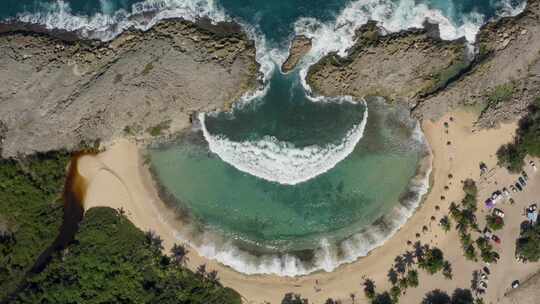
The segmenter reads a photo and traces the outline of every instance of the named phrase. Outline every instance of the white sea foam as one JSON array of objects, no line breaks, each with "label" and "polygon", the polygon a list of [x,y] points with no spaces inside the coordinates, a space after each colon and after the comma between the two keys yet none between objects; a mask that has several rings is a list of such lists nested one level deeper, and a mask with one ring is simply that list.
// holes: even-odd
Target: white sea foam
[{"label": "white sea foam", "polygon": [[377,221],[374,225],[370,226],[341,242],[333,243],[323,237],[319,245],[314,251],[313,260],[306,261],[291,253],[257,255],[236,246],[232,240],[210,230],[205,230],[200,235],[197,229],[188,228],[185,224],[183,230],[176,234],[177,239],[190,244],[198,253],[207,258],[215,260],[222,264],[230,267],[239,272],[247,274],[271,274],[291,277],[305,275],[321,270],[331,272],[344,263],[351,263],[364,256],[374,249],[384,244],[386,240],[392,237],[415,211],[429,187],[429,177],[431,173],[432,153],[417,123],[410,140],[421,144],[424,148],[426,154],[418,167],[418,173],[409,183],[408,192],[413,193]]},{"label": "white sea foam", "polygon": [[[452,40],[465,37],[469,43],[473,43],[480,28],[486,21],[483,15],[473,12],[463,17],[462,22],[458,24],[446,16],[439,10],[431,8],[427,5],[413,0],[390,1],[386,0],[357,0],[350,3],[338,16],[335,21],[324,23],[314,18],[301,18],[295,24],[295,35],[303,35],[312,39],[312,48],[305,57],[300,73],[303,86],[311,93],[311,89],[305,80],[309,67],[329,53],[334,52],[343,57],[347,55],[347,50],[355,44],[355,30],[371,20],[377,21],[385,32],[394,32],[414,28],[422,28],[425,21],[438,24],[440,33],[440,38],[444,40]],[[525,2],[514,8],[509,0],[502,3],[501,14],[506,16],[519,14],[525,7]]]},{"label": "white sea foam", "polygon": [[[22,13],[17,16],[18,21],[44,25],[49,29],[61,29],[78,32],[84,37],[105,40],[111,40],[126,29],[132,27],[146,31],[160,20],[170,18],[181,18],[192,21],[205,17],[215,22],[231,20],[213,0],[149,0],[135,4],[130,12],[122,9],[114,11],[112,3],[106,0],[100,0],[102,11],[91,16],[75,15],[66,1],[60,0],[49,4],[45,10],[35,13]],[[140,18],[141,13],[149,13],[150,18]]]},{"label": "white sea foam", "polygon": [[[337,244],[324,239],[316,250],[314,260],[307,264],[293,254],[270,254],[257,256],[238,248],[231,241],[207,230],[195,239],[190,231],[180,231],[176,237],[192,244],[200,254],[246,274],[273,274],[285,276],[305,275],[318,270],[332,271],[341,264],[354,261],[382,244],[396,232],[412,214],[428,189],[431,159],[431,153],[425,160],[421,173],[410,181],[409,188],[414,195],[407,201],[401,203],[381,219],[385,225],[374,225]],[[411,0],[392,1],[386,0],[357,0],[350,3],[338,16],[334,22],[324,23],[312,18],[302,18],[295,23],[295,33],[312,38],[313,46],[303,62],[300,73],[303,86],[309,91],[305,78],[308,67],[330,52],[336,52],[342,56],[346,55],[346,50],[354,44],[354,31],[369,20],[377,20],[387,33],[405,29],[422,27],[424,20],[439,24],[441,38],[449,40],[464,37],[472,43],[480,26],[486,21],[482,15],[475,13],[465,16],[464,21],[458,25],[439,11]],[[201,114],[202,128],[212,150],[223,159],[239,169],[267,179],[285,183],[293,183],[305,180],[324,172],[346,157],[362,137],[367,118],[367,113],[361,124],[354,127],[339,145],[298,149],[291,145],[268,138],[259,142],[234,143],[218,135],[210,135],[204,124],[204,114]],[[73,14],[67,2],[60,0],[52,3],[44,12],[18,15],[20,21],[45,25],[48,29],[62,29],[79,32],[83,37],[110,40],[129,27],[146,30],[162,19],[177,18],[193,21],[205,16],[215,22],[232,20],[213,0],[147,0],[133,8],[132,12],[117,10],[106,0],[99,0],[103,13],[90,16],[81,16]],[[285,50],[269,49],[265,37],[252,26],[241,24],[256,43],[257,57],[265,86],[242,97],[244,103],[259,99],[267,93],[270,78],[276,66],[285,60]],[[512,6],[510,1],[504,1],[500,16],[513,16],[524,10],[525,3],[517,7]],[[427,144],[418,125],[413,136],[417,142]],[[150,18],[142,18],[140,12],[150,12]],[[330,101],[320,97],[312,99],[318,101]]]},{"label": "white sea foam", "polygon": [[361,123],[353,126],[339,144],[329,144],[325,146],[319,146],[315,145],[299,148],[290,143],[279,140],[272,136],[268,136],[256,141],[235,142],[220,134],[214,135],[207,130],[205,123],[205,113],[200,113],[199,118],[204,136],[209,145],[209,149],[223,160],[239,170],[260,178],[279,183],[293,185],[306,181],[331,169],[350,154],[363,136],[368,117],[367,105]]}]

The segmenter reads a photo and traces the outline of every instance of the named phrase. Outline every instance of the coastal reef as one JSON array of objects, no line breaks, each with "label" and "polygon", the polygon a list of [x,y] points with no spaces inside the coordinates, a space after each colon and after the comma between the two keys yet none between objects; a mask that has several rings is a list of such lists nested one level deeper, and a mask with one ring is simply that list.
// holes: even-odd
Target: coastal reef
[{"label": "coastal reef", "polygon": [[74,149],[98,141],[106,142],[120,136],[132,136],[138,139],[150,138],[181,130],[190,126],[190,116],[195,112],[227,108],[246,92],[254,89],[258,84],[258,65],[255,60],[255,46],[236,24],[214,24],[204,21],[194,23],[178,19],[171,19],[160,22],[145,32],[130,28],[112,41],[78,40],[74,33],[51,32],[37,33],[26,24],[0,25],[0,150],[3,157],[31,154],[37,152],[64,149]]}]

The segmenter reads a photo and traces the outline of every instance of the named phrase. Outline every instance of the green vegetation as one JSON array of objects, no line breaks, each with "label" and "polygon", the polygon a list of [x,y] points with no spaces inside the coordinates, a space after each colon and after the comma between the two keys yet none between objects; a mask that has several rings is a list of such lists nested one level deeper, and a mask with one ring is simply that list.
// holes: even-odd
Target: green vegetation
[{"label": "green vegetation", "polygon": [[456,55],[456,59],[451,62],[450,65],[438,72],[433,74],[431,81],[429,86],[424,89],[420,93],[421,96],[426,96],[434,93],[439,91],[449,85],[453,81],[461,75],[469,68],[470,64],[465,58],[465,55],[460,50],[460,53]]},{"label": "green vegetation", "polygon": [[447,232],[450,231],[451,227],[451,222],[450,218],[446,215],[441,218],[439,223],[443,230],[443,231]]},{"label": "green vegetation", "polygon": [[536,262],[540,260],[540,223],[538,222],[535,224],[530,224],[522,229],[521,234],[516,243],[516,255],[520,257],[526,261]]},{"label": "green vegetation", "polygon": [[497,261],[498,254],[494,251],[492,246],[489,241],[485,238],[483,237],[479,237],[476,241],[476,243],[481,252],[480,255],[482,259],[483,262],[489,263],[493,263]]},{"label": "green vegetation", "polygon": [[0,300],[12,293],[33,265],[39,255],[52,244],[59,230],[62,219],[62,206],[61,195],[68,158],[66,153],[47,153],[20,160],[0,160],[0,235],[0,294]]},{"label": "green vegetation", "polygon": [[86,212],[75,241],[65,251],[57,252],[45,270],[27,278],[24,288],[17,294],[11,303],[195,303],[208,304],[241,303],[240,297],[234,290],[221,287],[215,272],[207,272],[203,264],[196,273],[184,268],[179,260],[161,253],[161,240],[152,233],[144,233],[137,228],[123,215],[117,211],[109,208],[94,208]]},{"label": "green vegetation", "polygon": [[131,125],[126,125],[123,130],[126,135],[130,135],[133,136],[140,132],[142,129],[142,127],[138,124],[135,124]]},{"label": "green vegetation", "polygon": [[426,271],[430,274],[434,274],[438,272],[443,269],[444,265],[444,257],[443,253],[440,249],[436,248],[429,248],[426,252],[425,256],[419,260],[419,267]]},{"label": "green vegetation", "polygon": [[308,304],[308,300],[303,298],[299,294],[287,293],[284,297],[281,302],[281,304]]},{"label": "green vegetation", "polygon": [[147,131],[150,135],[155,136],[159,136],[163,134],[163,130],[164,131],[170,128],[170,126],[171,120],[167,120],[147,129]]},{"label": "green vegetation", "polygon": [[500,217],[495,215],[489,214],[486,217],[486,221],[488,228],[495,231],[498,230],[502,229],[504,226],[504,222],[503,218]]},{"label": "green vegetation", "polygon": [[514,142],[501,146],[497,153],[499,165],[507,167],[509,171],[516,173],[520,172],[524,165],[524,159],[526,155],[530,155],[534,157],[540,157],[540,96],[529,108],[528,114],[520,121]]},{"label": "green vegetation", "polygon": [[471,230],[478,231],[478,225],[477,225],[475,213],[477,209],[477,196],[478,190],[475,182],[471,179],[468,179],[463,182],[463,189],[465,196],[462,200],[459,206],[452,202],[449,209],[450,215],[456,223],[456,228],[459,234],[461,244],[464,251],[464,256],[468,259],[474,261],[476,260],[476,251],[474,247],[471,234]]},{"label": "green vegetation", "polygon": [[437,289],[429,292],[426,294],[421,304],[473,304],[475,301],[471,292],[469,289],[461,289],[457,288],[453,293],[451,297],[443,291]]},{"label": "green vegetation", "polygon": [[516,90],[515,85],[512,81],[508,83],[496,86],[487,94],[487,102],[486,109],[496,106],[499,104],[510,100]]}]

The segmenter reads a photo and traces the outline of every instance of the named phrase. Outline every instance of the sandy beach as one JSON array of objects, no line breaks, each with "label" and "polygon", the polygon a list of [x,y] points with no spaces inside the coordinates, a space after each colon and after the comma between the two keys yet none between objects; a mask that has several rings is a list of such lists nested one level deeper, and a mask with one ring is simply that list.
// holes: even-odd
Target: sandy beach
[{"label": "sandy beach", "polygon": [[[440,273],[430,277],[423,271],[419,271],[420,287],[410,288],[401,299],[401,303],[419,303],[426,292],[437,288],[451,293],[455,288],[470,288],[472,272],[485,266],[482,262],[469,262],[464,257],[456,230],[445,233],[437,224],[442,216],[448,214],[448,207],[452,201],[459,202],[463,196],[461,181],[471,178],[477,181],[479,188],[479,210],[477,214],[480,227],[484,226],[485,209],[481,204],[492,192],[514,183],[516,178],[497,166],[496,151],[501,145],[510,141],[513,137],[517,124],[512,123],[488,130],[475,130],[473,125],[477,115],[470,111],[460,110],[445,115],[440,120],[421,122],[434,156],[430,191],[422,204],[402,228],[382,246],[373,250],[370,254],[351,264],[343,265],[331,273],[319,272],[307,276],[291,278],[268,275],[244,275],[198,255],[195,249],[190,250],[188,266],[193,269],[204,263],[210,269],[216,269],[223,284],[236,290],[242,295],[246,303],[280,303],[285,293],[290,292],[300,293],[314,303],[323,303],[327,298],[340,299],[344,303],[352,303],[350,294],[356,294],[356,303],[366,303],[361,285],[364,277],[373,278],[379,292],[390,287],[386,275],[395,257],[411,249],[407,241],[427,243],[440,248],[452,264],[454,280],[446,280]],[[88,187],[84,203],[85,210],[98,206],[106,206],[124,210],[131,221],[142,230],[152,230],[162,237],[166,252],[175,243],[183,243],[178,233],[183,227],[177,215],[160,200],[155,186],[140,149],[134,142],[123,139],[113,143],[103,152],[95,156],[82,156],[78,164],[79,173],[87,180]],[[523,281],[540,269],[540,264],[521,264],[514,261],[515,241],[519,233],[519,225],[524,220],[523,209],[540,196],[540,177],[530,173],[530,185],[523,192],[513,194],[516,204],[503,203],[500,207],[506,213],[504,229],[498,234],[503,244],[494,246],[501,258],[498,264],[489,266],[492,271],[485,297],[486,303],[501,302],[512,281],[518,279]],[[485,176],[480,177],[479,164],[482,160],[490,170]],[[421,232],[424,225],[429,227],[428,233]],[[436,221],[430,221],[432,216],[436,217]],[[448,122],[448,129],[443,125]]]}]

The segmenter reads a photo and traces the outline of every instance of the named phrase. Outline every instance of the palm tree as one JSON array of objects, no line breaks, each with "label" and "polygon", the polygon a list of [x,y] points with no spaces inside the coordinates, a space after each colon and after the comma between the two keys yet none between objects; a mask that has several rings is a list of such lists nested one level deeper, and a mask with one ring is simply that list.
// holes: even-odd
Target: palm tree
[{"label": "palm tree", "polygon": [[188,259],[187,255],[189,252],[185,245],[182,245],[174,244],[172,248],[171,249],[171,254],[173,259],[178,265],[182,265],[186,263]]},{"label": "palm tree", "polygon": [[453,275],[452,274],[452,268],[451,264],[447,261],[444,261],[443,268],[443,274],[446,279],[452,279]]},{"label": "palm tree", "polygon": [[395,268],[390,268],[388,272],[387,276],[389,280],[392,285],[396,285],[396,284],[398,281],[398,273],[393,269]]},{"label": "palm tree", "polygon": [[219,283],[218,274],[216,270],[211,270],[213,271],[208,272],[206,276],[206,277],[208,280],[209,281],[216,284]]},{"label": "palm tree", "polygon": [[440,225],[445,232],[448,232],[450,230],[451,226],[450,218],[446,215],[440,219]]},{"label": "palm tree", "polygon": [[403,260],[407,268],[411,268],[414,264],[415,262],[414,257],[414,253],[410,251],[407,250],[403,255]]},{"label": "palm tree", "polygon": [[163,250],[163,240],[161,239],[159,235],[157,235],[154,231],[150,230],[148,230],[145,234],[147,244],[153,249],[156,251],[160,251]]},{"label": "palm tree", "polygon": [[416,242],[415,242],[413,246],[414,250],[415,257],[416,257],[418,261],[422,260],[425,254],[424,246],[418,241]]},{"label": "palm tree", "polygon": [[355,293],[350,293],[350,297],[353,304],[355,304],[355,300],[356,296]]},{"label": "palm tree", "polygon": [[418,272],[415,270],[409,270],[407,274],[407,282],[410,287],[416,287],[419,285],[418,276]]},{"label": "palm tree", "polygon": [[197,274],[203,277],[205,277],[206,273],[206,264],[202,264],[197,267],[196,272]]},{"label": "palm tree", "polygon": [[406,270],[406,265],[402,256],[400,255],[398,256],[396,256],[394,261],[395,263],[395,267],[396,271],[400,274],[403,274]]},{"label": "palm tree", "polygon": [[369,299],[373,299],[375,296],[375,282],[372,280],[368,278],[369,279],[365,279],[363,284],[364,288],[364,292],[367,298]]}]

